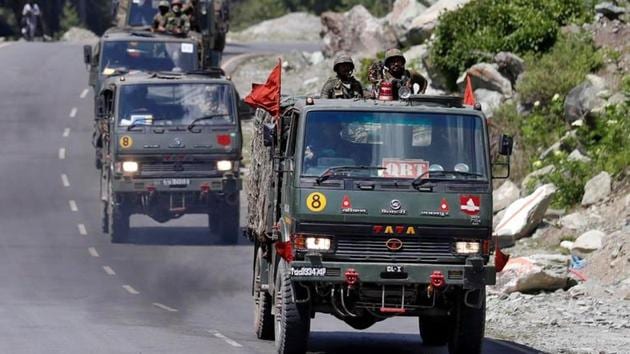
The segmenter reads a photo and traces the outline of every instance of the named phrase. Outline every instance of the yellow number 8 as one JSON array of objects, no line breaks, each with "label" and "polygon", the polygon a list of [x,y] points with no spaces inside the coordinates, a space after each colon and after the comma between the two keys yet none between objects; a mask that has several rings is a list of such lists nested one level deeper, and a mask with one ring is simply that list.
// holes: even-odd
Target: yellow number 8
[{"label": "yellow number 8", "polygon": [[122,148],[129,148],[133,145],[133,141],[131,137],[126,135],[120,138],[119,143]]},{"label": "yellow number 8", "polygon": [[313,212],[320,212],[324,210],[326,206],[326,199],[325,195],[319,192],[314,192],[310,194],[309,194],[306,200],[306,205],[309,210]]}]

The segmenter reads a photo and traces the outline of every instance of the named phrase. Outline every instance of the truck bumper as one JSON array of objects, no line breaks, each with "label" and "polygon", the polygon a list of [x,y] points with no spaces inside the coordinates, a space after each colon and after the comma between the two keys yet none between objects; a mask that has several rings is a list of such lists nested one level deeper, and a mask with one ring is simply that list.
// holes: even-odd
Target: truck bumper
[{"label": "truck bumper", "polygon": [[138,179],[127,177],[118,178],[113,181],[113,191],[122,193],[137,192],[176,193],[187,192],[231,193],[240,191],[242,188],[242,180],[232,175],[227,175],[222,177],[204,178],[191,178],[183,177],[174,179],[185,180],[189,182],[184,185],[166,185],[165,180],[173,180],[173,178],[146,178]]},{"label": "truck bumper", "polygon": [[[291,281],[304,283],[315,282],[322,282],[338,284],[348,283],[346,272],[355,272],[358,277],[358,281],[362,283],[370,283],[382,285],[399,285],[430,284],[433,274],[441,274],[446,285],[461,286],[466,289],[476,289],[496,284],[496,276],[495,267],[490,265],[484,265],[481,258],[473,259],[469,258],[465,264],[409,264],[399,263],[395,264],[381,263],[320,262],[317,257],[301,261],[295,261],[291,263]],[[402,267],[401,271],[397,268]]]}]

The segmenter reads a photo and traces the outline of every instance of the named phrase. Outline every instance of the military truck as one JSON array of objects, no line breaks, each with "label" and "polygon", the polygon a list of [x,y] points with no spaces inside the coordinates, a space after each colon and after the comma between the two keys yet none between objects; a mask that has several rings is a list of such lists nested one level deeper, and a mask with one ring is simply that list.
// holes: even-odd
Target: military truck
[{"label": "military truck", "polygon": [[239,235],[239,194],[242,184],[239,174],[242,145],[242,137],[237,107],[238,97],[233,83],[225,78],[220,70],[190,74],[168,72],[162,73],[148,73],[138,72],[111,76],[103,84],[97,98],[99,108],[98,119],[103,122],[103,164],[100,187],[103,204],[103,231],[110,234],[113,243],[129,242],[130,218],[131,214],[144,214],[161,223],[188,214],[207,214],[211,233],[224,243],[234,243]]},{"label": "military truck", "polygon": [[[487,123],[482,111],[462,106],[460,97],[412,96],[403,101],[333,100],[306,98],[285,98],[282,103],[282,114],[277,120],[259,109],[254,119],[255,135],[252,145],[253,162],[250,170],[248,235],[254,242],[252,291],[255,304],[255,330],[259,339],[274,339],[278,353],[301,353],[306,352],[311,319],[318,313],[332,314],[355,329],[365,329],[379,321],[398,316],[417,316],[423,343],[430,345],[448,345],[449,353],[480,353],[484,335],[486,286],[495,283],[495,267],[490,264],[492,216],[492,179],[509,175],[509,157],[502,157],[492,164]],[[500,154],[511,154],[511,137],[502,136]]]},{"label": "military truck", "polygon": [[[226,44],[226,36],[229,29],[229,20],[230,16],[228,0],[192,0],[187,2],[187,6],[192,6],[192,30],[200,35],[203,51],[203,59],[202,64],[205,67],[216,67],[220,66],[222,54]],[[151,25],[154,17],[158,10],[158,6],[159,0],[112,0],[112,4],[114,25],[120,28],[139,28],[148,29]],[[196,37],[194,33],[191,36]]]},{"label": "military truck", "polygon": [[[137,30],[112,28],[106,32],[94,46],[84,45],[84,61],[89,71],[89,85],[93,88],[95,100],[94,106],[96,110],[98,106],[96,99],[103,83],[109,76],[136,70],[151,72],[164,71],[193,72],[201,69],[201,55],[198,42],[189,38],[183,38]],[[95,165],[98,170],[101,166],[102,144],[101,137],[102,125],[103,121],[96,120],[93,136],[93,144],[95,148]]]}]

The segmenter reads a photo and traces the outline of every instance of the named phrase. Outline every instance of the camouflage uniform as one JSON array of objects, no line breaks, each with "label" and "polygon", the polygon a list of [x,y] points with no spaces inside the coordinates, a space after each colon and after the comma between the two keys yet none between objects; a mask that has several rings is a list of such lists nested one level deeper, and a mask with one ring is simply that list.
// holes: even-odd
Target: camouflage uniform
[{"label": "camouflage uniform", "polygon": [[[363,97],[363,89],[361,83],[352,76],[344,80],[338,75],[329,78],[324,85],[320,93],[321,98],[327,98],[331,99],[333,98],[348,99],[360,97]],[[335,58],[333,68],[336,73],[338,69],[338,65],[345,63],[351,65],[353,71],[354,69],[354,65],[352,59],[346,55],[339,55]]]},{"label": "camouflage uniform", "polygon": [[166,15],[166,31],[171,33],[178,34],[186,35],[190,31],[191,25],[188,17],[183,12],[181,0],[173,0],[171,4],[171,9],[178,5],[181,8],[177,14],[173,10]]},{"label": "camouflage uniform", "polygon": [[164,8],[169,9],[170,5],[168,1],[166,0],[161,0],[158,6],[158,13],[154,16],[152,24],[152,31],[157,32],[161,32],[165,30],[166,26],[166,20],[168,13],[168,11],[164,16],[159,9]]},{"label": "camouflage uniform", "polygon": [[395,77],[388,68],[388,61],[398,57],[406,61],[400,50],[396,49],[391,49],[386,52],[386,54],[384,62],[375,62],[369,69],[368,74],[368,78],[372,85],[373,93],[375,97],[378,97],[378,93],[381,82],[385,81],[395,83],[394,88],[394,99],[398,99],[398,88],[405,86],[412,89],[415,84],[419,85],[417,93],[421,94],[425,92],[428,82],[424,76],[416,72],[405,69],[400,77]]}]

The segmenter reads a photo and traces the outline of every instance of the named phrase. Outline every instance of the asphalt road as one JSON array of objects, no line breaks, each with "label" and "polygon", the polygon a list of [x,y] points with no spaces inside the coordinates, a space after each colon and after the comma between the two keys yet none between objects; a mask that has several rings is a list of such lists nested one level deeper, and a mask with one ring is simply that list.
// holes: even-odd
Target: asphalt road
[{"label": "asphalt road", "polygon": [[[113,245],[100,230],[101,204],[98,197],[98,173],[93,167],[93,151],[90,143],[93,107],[80,45],[57,43],[13,43],[0,45],[0,201],[0,353],[273,353],[273,342],[258,341],[253,332],[253,304],[250,294],[252,248],[244,238],[238,246],[215,245],[208,235],[206,217],[190,216],[162,226],[146,218],[133,216],[132,221],[134,245]],[[446,349],[422,347],[415,319],[403,318],[384,321],[363,332],[359,332],[328,316],[318,316],[313,323],[310,351],[320,353],[445,353]],[[527,353],[536,351],[518,345],[488,339],[485,353]],[[228,47],[226,57],[253,51],[286,50],[295,46],[239,45]]]}]

